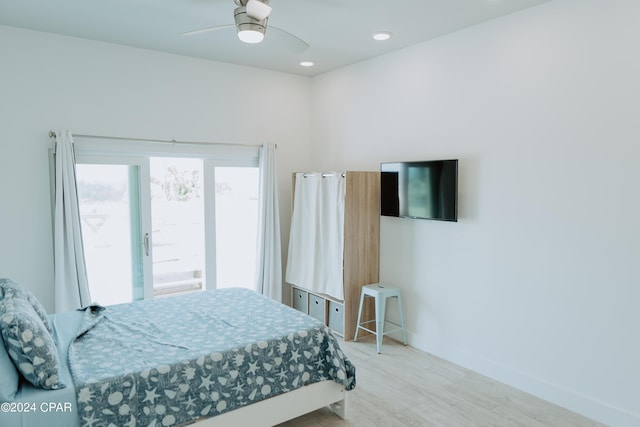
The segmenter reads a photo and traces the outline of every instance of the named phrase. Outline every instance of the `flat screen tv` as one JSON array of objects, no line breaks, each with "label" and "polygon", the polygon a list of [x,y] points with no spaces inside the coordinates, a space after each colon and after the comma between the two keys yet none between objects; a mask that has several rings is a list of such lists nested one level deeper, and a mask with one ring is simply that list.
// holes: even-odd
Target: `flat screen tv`
[{"label": "flat screen tv", "polygon": [[457,221],[457,181],[458,159],[453,160],[417,161],[407,162],[381,163],[381,215],[388,216],[449,221]]}]

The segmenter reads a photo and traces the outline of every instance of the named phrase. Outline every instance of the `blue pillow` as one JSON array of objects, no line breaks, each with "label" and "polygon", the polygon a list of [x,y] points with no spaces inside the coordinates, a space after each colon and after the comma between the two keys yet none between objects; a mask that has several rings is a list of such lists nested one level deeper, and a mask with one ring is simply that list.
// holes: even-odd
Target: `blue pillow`
[{"label": "blue pillow", "polygon": [[4,295],[13,296],[17,296],[25,299],[32,305],[34,310],[42,320],[46,328],[50,334],[53,334],[53,329],[46,311],[40,302],[29,290],[7,278],[0,278],[0,300]]},{"label": "blue pillow", "polygon": [[57,349],[51,335],[29,301],[25,299],[12,296],[5,292],[4,296],[0,303],[0,331],[8,352],[16,367],[27,381],[37,387],[45,389],[58,389],[66,386],[60,380],[60,369]]},{"label": "blue pillow", "polygon": [[15,367],[10,359],[1,336],[0,337],[0,402],[5,402],[13,400],[18,389],[19,377]]}]

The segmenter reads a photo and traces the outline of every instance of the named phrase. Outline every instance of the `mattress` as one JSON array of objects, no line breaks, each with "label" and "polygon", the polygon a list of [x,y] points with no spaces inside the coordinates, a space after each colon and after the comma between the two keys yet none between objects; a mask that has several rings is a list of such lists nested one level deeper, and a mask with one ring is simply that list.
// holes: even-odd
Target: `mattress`
[{"label": "mattress", "polygon": [[157,425],[176,426],[224,413],[319,381],[332,380],[349,390],[355,387],[355,368],[341,351],[336,339],[325,324],[248,289],[223,289],[211,291],[104,307],[92,306],[80,311],[52,316],[60,360],[64,361],[61,376],[66,388],[53,391],[36,389],[28,384],[22,384],[15,402],[17,412],[0,414],[0,425],[33,427],[44,426]]}]

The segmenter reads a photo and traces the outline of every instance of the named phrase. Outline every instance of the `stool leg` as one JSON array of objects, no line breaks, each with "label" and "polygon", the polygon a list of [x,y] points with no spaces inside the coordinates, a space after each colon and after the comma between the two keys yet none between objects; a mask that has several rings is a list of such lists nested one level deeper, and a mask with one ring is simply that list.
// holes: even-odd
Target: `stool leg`
[{"label": "stool leg", "polygon": [[360,327],[361,317],[362,310],[365,296],[364,292],[361,292],[360,302],[359,307],[357,321],[355,333],[354,338],[354,342],[356,342],[357,341],[358,333]]},{"label": "stool leg", "polygon": [[398,295],[397,298],[398,302],[398,306],[400,313],[400,319],[403,337],[403,344],[406,346],[408,344],[406,334],[404,319],[403,310],[402,300],[400,295]]},{"label": "stool leg", "polygon": [[376,336],[377,350],[378,354],[381,353],[381,349],[384,332],[385,314],[386,298],[378,296],[375,299],[376,330]]}]

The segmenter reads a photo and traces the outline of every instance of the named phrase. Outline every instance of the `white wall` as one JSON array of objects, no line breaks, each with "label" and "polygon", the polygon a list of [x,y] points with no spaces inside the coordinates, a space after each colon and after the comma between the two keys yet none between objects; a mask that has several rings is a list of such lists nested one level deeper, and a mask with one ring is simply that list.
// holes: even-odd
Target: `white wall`
[{"label": "white wall", "polygon": [[[288,237],[290,204],[290,175],[293,170],[305,169],[309,163],[310,123],[309,106],[310,84],[309,78],[219,63],[0,26],[0,277],[9,277],[31,289],[50,312],[53,308],[53,267],[48,152],[52,144],[47,134],[49,130],[69,129],[74,133],[132,137],[257,144],[265,142],[277,142],[282,225],[285,244]],[[247,117],[251,117],[251,124],[247,126]]]},{"label": "white wall", "polygon": [[639,227],[640,85],[640,2],[633,0],[557,0],[313,79],[314,169],[377,170],[381,161],[459,158],[459,223],[385,218],[381,220],[381,279],[403,287],[411,344],[613,426],[640,426],[640,312]]}]

